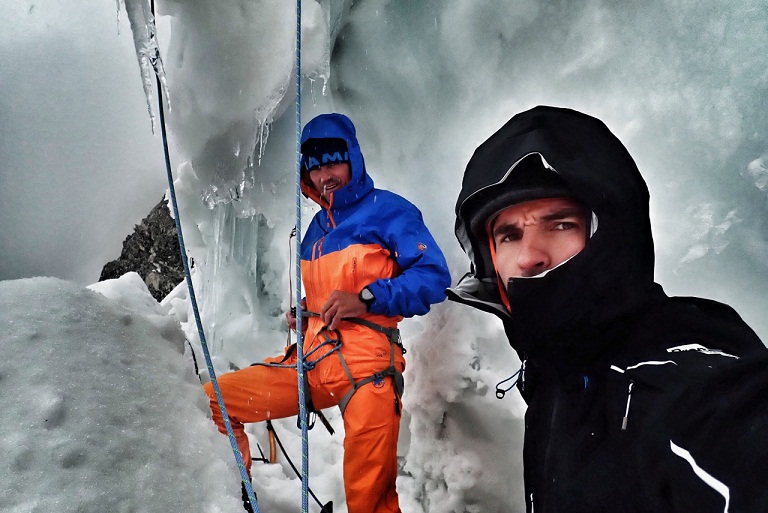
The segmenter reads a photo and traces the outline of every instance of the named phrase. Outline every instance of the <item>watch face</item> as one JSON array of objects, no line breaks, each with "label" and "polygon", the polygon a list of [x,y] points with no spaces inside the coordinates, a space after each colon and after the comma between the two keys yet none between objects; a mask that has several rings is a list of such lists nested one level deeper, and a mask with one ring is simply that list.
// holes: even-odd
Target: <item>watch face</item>
[{"label": "watch face", "polygon": [[371,301],[375,298],[374,297],[371,291],[366,287],[367,288],[362,289],[361,294],[361,298],[365,301]]}]

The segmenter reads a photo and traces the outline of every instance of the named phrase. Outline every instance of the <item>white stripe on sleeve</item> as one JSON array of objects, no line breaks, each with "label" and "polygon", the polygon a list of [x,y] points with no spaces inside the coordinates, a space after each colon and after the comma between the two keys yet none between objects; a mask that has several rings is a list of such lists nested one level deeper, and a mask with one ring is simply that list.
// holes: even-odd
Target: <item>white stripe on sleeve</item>
[{"label": "white stripe on sleeve", "polygon": [[692,468],[694,472],[702,481],[724,497],[725,500],[724,513],[728,513],[730,500],[730,491],[728,487],[699,466],[693,457],[690,452],[678,446],[670,440],[670,446],[673,453],[687,461]]}]

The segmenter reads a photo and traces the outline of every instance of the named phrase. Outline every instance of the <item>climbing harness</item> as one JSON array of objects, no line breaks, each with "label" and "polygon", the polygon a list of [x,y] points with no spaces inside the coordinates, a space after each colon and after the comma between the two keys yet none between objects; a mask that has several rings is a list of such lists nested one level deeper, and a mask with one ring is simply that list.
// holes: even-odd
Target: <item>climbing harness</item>
[{"label": "climbing harness", "polygon": [[[392,376],[396,395],[395,406],[398,416],[401,411],[401,400],[404,390],[404,380],[402,374],[394,365],[395,346],[399,347],[403,355],[406,353],[398,328],[388,328],[362,318],[352,317],[344,317],[342,321],[358,324],[385,334],[390,342],[390,359],[388,367],[356,382],[340,349],[342,345],[341,336],[338,330],[334,330],[338,337],[335,347],[320,358],[311,363],[311,369],[315,366],[317,362],[333,353],[337,353],[344,371],[352,385],[351,389],[343,396],[338,405],[343,416],[347,405],[356,391],[366,384],[372,382],[382,382],[385,377]],[[320,315],[315,312],[305,311],[306,317],[316,317]],[[325,340],[313,352],[329,341]],[[328,328],[324,327],[319,333],[323,333]]]},{"label": "climbing harness", "polygon": [[[318,363],[334,354],[338,354],[342,367],[352,386],[348,392],[342,397],[338,405],[343,416],[347,405],[356,391],[366,384],[372,382],[381,382],[387,377],[392,377],[396,394],[396,410],[399,416],[402,407],[400,403],[404,390],[404,383],[403,374],[394,366],[395,346],[401,349],[402,354],[406,353],[398,329],[385,327],[365,319],[354,317],[344,317],[342,321],[358,324],[386,335],[390,343],[390,358],[388,367],[360,380],[355,380],[348,366],[341,350],[343,344],[340,330],[330,330],[325,326],[315,335],[310,346],[314,347],[305,354],[302,367],[307,371],[313,370]],[[310,415],[314,415],[321,420],[330,434],[334,434],[334,430],[320,410],[316,410],[312,404],[308,381],[305,381],[305,391],[304,398],[308,430],[314,426],[314,421],[309,421]],[[261,366],[277,368],[294,368],[294,364],[286,364],[298,347],[298,344],[289,344],[282,359],[278,362],[255,362],[250,366]],[[319,313],[303,310],[302,315],[308,317],[319,317]],[[316,345],[318,338],[323,339]]]},{"label": "climbing harness", "polygon": [[[317,363],[337,351],[341,347],[340,338],[332,339],[326,335],[326,340],[324,341],[306,355],[304,359],[304,368],[311,371]],[[304,381],[304,399],[306,402],[306,410],[304,414],[307,422],[307,429],[310,430],[314,427],[315,422],[314,418],[319,418],[330,434],[333,435],[335,432],[329,421],[320,410],[316,410],[312,404],[311,397],[307,380]],[[282,359],[277,362],[254,362],[250,366],[260,366],[276,368],[285,368],[292,369],[296,368],[296,364],[286,363],[293,355],[297,350],[297,344],[291,344],[290,340]],[[333,346],[326,350],[326,353],[313,360],[307,358],[314,355],[318,350],[327,345]],[[301,411],[297,423],[297,427],[301,430]],[[272,441],[272,435],[270,432],[270,444]]]}]

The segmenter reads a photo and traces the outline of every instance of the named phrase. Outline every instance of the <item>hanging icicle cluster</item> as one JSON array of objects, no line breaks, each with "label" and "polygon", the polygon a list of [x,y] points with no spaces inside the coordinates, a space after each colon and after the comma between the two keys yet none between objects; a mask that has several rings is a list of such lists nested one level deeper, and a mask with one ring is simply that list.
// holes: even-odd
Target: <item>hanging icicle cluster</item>
[{"label": "hanging icicle cluster", "polygon": [[152,108],[154,74],[163,88],[163,95],[169,110],[171,105],[163,62],[160,53],[156,35],[155,19],[150,6],[146,0],[118,0],[118,11],[121,4],[124,6],[131,26],[134,43],[141,73],[143,87],[147,101],[147,106],[151,122],[153,135],[155,131],[156,125],[155,116]]}]

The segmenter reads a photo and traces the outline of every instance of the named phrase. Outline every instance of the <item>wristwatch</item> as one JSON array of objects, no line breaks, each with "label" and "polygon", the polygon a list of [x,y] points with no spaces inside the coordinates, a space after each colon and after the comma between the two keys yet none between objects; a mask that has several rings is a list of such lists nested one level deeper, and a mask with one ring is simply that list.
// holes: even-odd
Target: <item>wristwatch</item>
[{"label": "wristwatch", "polygon": [[370,289],[366,286],[360,291],[359,296],[360,301],[366,305],[366,312],[370,309],[371,304],[374,302],[375,298],[373,294]]}]

